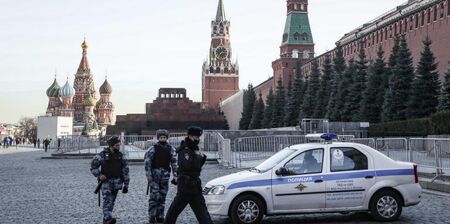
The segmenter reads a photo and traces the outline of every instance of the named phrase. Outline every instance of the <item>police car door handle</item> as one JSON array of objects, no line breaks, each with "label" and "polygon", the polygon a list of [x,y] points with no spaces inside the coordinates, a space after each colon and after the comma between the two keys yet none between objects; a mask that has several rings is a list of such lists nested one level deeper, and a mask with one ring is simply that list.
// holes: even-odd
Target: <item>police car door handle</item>
[{"label": "police car door handle", "polygon": [[365,179],[373,179],[373,176],[365,176]]},{"label": "police car door handle", "polygon": [[317,179],[319,180],[315,180],[314,183],[322,183],[324,181],[321,179]]}]

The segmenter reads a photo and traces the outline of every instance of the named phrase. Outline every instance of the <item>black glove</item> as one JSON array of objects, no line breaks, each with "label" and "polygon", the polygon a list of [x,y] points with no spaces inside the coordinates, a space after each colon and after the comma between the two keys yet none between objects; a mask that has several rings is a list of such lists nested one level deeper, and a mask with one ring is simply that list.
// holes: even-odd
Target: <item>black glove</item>
[{"label": "black glove", "polygon": [[128,193],[128,186],[126,185],[124,185],[122,191],[123,195],[124,194]]},{"label": "black glove", "polygon": [[177,185],[177,181],[174,179],[172,179],[171,182],[173,185]]}]

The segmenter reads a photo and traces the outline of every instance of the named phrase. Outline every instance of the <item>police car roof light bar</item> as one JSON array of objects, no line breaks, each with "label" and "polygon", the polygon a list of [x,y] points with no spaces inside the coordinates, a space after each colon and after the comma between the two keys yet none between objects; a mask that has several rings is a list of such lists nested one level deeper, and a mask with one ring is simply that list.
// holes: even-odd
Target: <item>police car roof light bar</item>
[{"label": "police car roof light bar", "polygon": [[319,137],[325,140],[326,141],[332,141],[333,139],[337,139],[337,135],[333,133],[325,133],[327,134],[323,134]]}]

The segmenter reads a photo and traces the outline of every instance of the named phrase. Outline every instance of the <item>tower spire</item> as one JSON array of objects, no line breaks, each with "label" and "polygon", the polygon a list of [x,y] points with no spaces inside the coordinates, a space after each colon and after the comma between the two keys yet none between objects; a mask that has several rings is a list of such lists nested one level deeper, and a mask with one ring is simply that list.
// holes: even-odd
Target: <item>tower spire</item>
[{"label": "tower spire", "polygon": [[225,9],[223,4],[223,0],[219,0],[219,1],[216,17],[216,21],[226,21],[225,13]]},{"label": "tower spire", "polygon": [[83,51],[82,54],[82,58],[79,67],[77,71],[78,74],[87,73],[91,72],[90,71],[90,69],[87,57],[87,51],[88,45],[86,41],[86,38],[84,38],[84,40],[82,44],[81,45]]}]

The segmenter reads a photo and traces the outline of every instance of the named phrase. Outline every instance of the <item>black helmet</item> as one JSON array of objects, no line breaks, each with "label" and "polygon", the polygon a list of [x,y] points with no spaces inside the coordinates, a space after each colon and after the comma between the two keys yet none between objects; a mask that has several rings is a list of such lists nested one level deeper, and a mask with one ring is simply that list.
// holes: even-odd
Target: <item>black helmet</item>
[{"label": "black helmet", "polygon": [[203,129],[199,127],[195,126],[192,126],[188,128],[187,133],[189,135],[196,136],[200,137],[202,135]]},{"label": "black helmet", "polygon": [[119,138],[120,137],[114,136],[110,137],[107,141],[107,144],[110,146],[114,146],[116,144],[121,142]]},{"label": "black helmet", "polygon": [[156,135],[158,140],[160,138],[158,137],[165,136],[167,138],[169,138],[169,132],[167,130],[163,129],[160,129],[156,131]]}]

